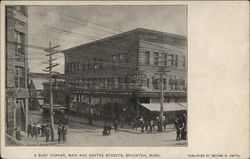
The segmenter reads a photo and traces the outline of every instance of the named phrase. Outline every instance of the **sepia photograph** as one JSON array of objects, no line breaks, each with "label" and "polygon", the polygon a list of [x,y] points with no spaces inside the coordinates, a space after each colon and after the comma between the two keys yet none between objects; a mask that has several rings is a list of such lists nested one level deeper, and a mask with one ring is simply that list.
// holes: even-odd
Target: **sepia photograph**
[{"label": "sepia photograph", "polygon": [[5,5],[5,82],[4,129],[5,147],[20,146],[81,147],[188,147],[188,142],[188,71],[188,52],[187,17],[188,9],[187,5],[41,5]]}]

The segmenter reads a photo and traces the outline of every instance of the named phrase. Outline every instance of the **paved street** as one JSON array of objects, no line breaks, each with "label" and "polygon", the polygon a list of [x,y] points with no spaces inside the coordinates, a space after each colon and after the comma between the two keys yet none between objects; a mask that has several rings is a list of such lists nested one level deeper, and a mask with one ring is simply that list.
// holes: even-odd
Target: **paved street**
[{"label": "paved street", "polygon": [[153,146],[151,147],[158,146],[187,146],[187,141],[175,141],[176,134],[175,131],[171,131],[162,133],[158,133],[146,134],[147,133],[141,134],[139,130],[137,130],[137,133],[131,132],[123,132],[121,131],[115,134],[113,129],[112,132],[111,136],[102,136],[102,129],[98,127],[86,125],[81,125],[79,129],[79,124],[73,123],[75,124],[71,124],[69,131],[67,142],[65,145],[70,146],[104,146],[126,146],[130,147],[134,146],[147,147]]},{"label": "paved street", "polygon": [[[86,122],[79,122],[79,120],[84,121],[84,119],[74,119],[74,121],[71,121],[69,125],[67,125],[68,129],[67,142],[63,144],[62,143],[58,144],[57,142],[51,142],[45,143],[45,137],[38,137],[38,139],[34,139],[28,138],[24,136],[22,141],[25,145],[36,146],[34,145],[45,146],[50,146],[54,145],[61,146],[70,146],[103,147],[107,146],[134,147],[138,146],[142,147],[146,147],[177,146],[177,147],[182,146],[187,146],[187,140],[176,141],[176,131],[173,130],[173,125],[168,125],[166,132],[161,133],[153,132],[152,134],[146,133],[141,133],[139,127],[137,131],[131,129],[128,125],[125,125],[125,128],[121,131],[115,134],[114,130],[111,130],[111,136],[102,136],[102,128],[103,122],[99,121],[95,121],[93,126],[86,124]],[[37,122],[41,119],[39,114],[30,114],[30,118],[32,122]],[[55,139],[57,139],[57,125],[55,125]]]}]

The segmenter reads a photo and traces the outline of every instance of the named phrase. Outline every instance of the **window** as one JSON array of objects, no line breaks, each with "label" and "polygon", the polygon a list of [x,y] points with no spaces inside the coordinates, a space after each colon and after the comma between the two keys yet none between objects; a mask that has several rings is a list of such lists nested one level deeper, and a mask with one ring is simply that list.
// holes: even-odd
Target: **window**
[{"label": "window", "polygon": [[154,85],[154,89],[160,89],[160,79],[155,79],[154,82],[153,87]]},{"label": "window", "polygon": [[77,61],[76,64],[76,70],[79,71],[80,71],[81,68],[79,67],[81,67],[80,62],[81,61]]},{"label": "window", "polygon": [[182,62],[181,60],[182,64],[182,67],[185,68],[185,64],[186,66],[185,62],[186,64],[185,57],[184,55],[180,56],[182,57]]},{"label": "window", "polygon": [[158,65],[159,63],[159,54],[160,53],[156,52],[154,54],[154,65]]},{"label": "window", "polygon": [[112,59],[115,60],[116,60],[116,55],[112,55]]},{"label": "window", "polygon": [[123,58],[123,54],[119,54],[119,60],[122,60]]},{"label": "window", "polygon": [[20,31],[15,30],[15,40],[17,44],[16,47],[16,53],[20,55],[24,55],[25,54],[24,51],[25,37],[24,33],[18,32]]},{"label": "window", "polygon": [[88,60],[88,70],[92,69],[91,68],[91,62],[89,58]]},{"label": "window", "polygon": [[167,54],[165,52],[163,55],[163,65],[165,65],[166,67],[168,59],[167,58]]},{"label": "window", "polygon": [[144,63],[148,65],[150,64],[150,53],[151,52],[147,51],[145,53],[145,62]]},{"label": "window", "polygon": [[178,55],[176,53],[175,58],[175,67],[178,67]]},{"label": "window", "polygon": [[171,57],[170,62],[171,60],[171,66],[174,66],[174,54],[171,54],[170,57]]},{"label": "window", "polygon": [[166,79],[163,79],[163,89],[166,90]]},{"label": "window", "polygon": [[128,62],[129,60],[129,53],[127,51],[125,54],[125,62]]},{"label": "window", "polygon": [[102,69],[103,67],[103,60],[101,59],[99,59],[99,68]]},{"label": "window", "polygon": [[86,63],[82,62],[82,71],[86,70],[85,69],[85,64]]},{"label": "window", "polygon": [[149,83],[150,85],[150,81],[148,77],[147,79],[147,88],[151,87],[150,86]]},{"label": "window", "polygon": [[96,70],[98,69],[97,63],[97,59],[95,57],[93,60],[93,69]]},{"label": "window", "polygon": [[22,67],[15,67],[15,87],[18,88],[25,88],[25,69]]}]

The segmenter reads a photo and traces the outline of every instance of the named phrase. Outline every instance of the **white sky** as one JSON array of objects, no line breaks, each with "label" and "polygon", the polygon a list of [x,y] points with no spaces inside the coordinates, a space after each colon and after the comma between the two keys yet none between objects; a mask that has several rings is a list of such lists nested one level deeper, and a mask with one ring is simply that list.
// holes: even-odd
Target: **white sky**
[{"label": "white sky", "polygon": [[[186,6],[29,6],[28,11],[29,15],[28,24],[29,29],[28,39],[29,45],[48,47],[49,40],[51,41],[53,46],[58,45],[62,46],[58,49],[65,49],[106,37],[119,33],[121,32],[115,30],[119,30],[123,32],[139,28],[143,28],[166,32],[184,35],[187,35]],[[47,66],[41,63],[45,62],[47,58],[42,50],[34,49],[29,48],[29,67],[31,72],[44,72],[42,71]],[[54,69],[62,73],[64,73],[64,54],[57,54],[57,61],[61,65]],[[46,24],[49,28],[45,29]],[[107,27],[113,28],[114,30],[108,28]],[[94,25],[99,24],[101,25]]]}]

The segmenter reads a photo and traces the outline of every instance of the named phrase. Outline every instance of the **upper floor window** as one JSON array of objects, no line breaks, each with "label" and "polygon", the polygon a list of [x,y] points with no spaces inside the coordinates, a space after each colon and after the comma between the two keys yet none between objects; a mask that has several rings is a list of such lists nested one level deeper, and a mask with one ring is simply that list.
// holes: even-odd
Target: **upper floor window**
[{"label": "upper floor window", "polygon": [[177,53],[175,56],[175,67],[178,67],[178,62],[179,62]]},{"label": "upper floor window", "polygon": [[165,65],[166,67],[168,59],[167,58],[167,54],[165,52],[163,55],[163,65]]},{"label": "upper floor window", "polygon": [[147,79],[147,88],[151,87],[150,86],[150,81],[148,77]]},{"label": "upper floor window", "polygon": [[182,58],[181,63],[182,61],[182,67],[185,68],[186,66],[185,56],[183,55],[180,57]]},{"label": "upper floor window", "polygon": [[82,62],[82,71],[86,70],[85,69],[85,64],[86,63]]},{"label": "upper floor window", "polygon": [[95,57],[93,60],[93,66],[94,70],[97,70],[98,68],[97,63],[97,59]]},{"label": "upper floor window", "polygon": [[123,53],[119,54],[119,60],[122,60],[123,58],[123,54],[121,54]]},{"label": "upper floor window", "polygon": [[148,65],[150,64],[150,53],[151,52],[147,51],[143,54],[146,54],[144,56],[145,60],[144,63]]},{"label": "upper floor window", "polygon": [[15,40],[17,44],[16,45],[16,53],[20,55],[24,55],[25,54],[24,50],[25,51],[24,47],[26,46],[24,46],[25,42],[25,34],[20,32],[16,30],[15,31]]},{"label": "upper floor window", "polygon": [[128,62],[129,58],[129,53],[127,51],[125,54],[125,62]]},{"label": "upper floor window", "polygon": [[88,70],[92,69],[91,68],[91,61],[92,60],[88,59],[88,64],[87,62]]},{"label": "upper floor window", "polygon": [[24,67],[15,67],[15,87],[18,88],[25,88],[25,71]]},{"label": "upper floor window", "polygon": [[166,84],[167,86],[166,82],[166,79],[163,79],[163,89],[166,90]]},{"label": "upper floor window", "polygon": [[103,67],[103,60],[101,59],[99,59],[99,68],[102,69]]},{"label": "upper floor window", "polygon": [[171,66],[174,66],[174,54],[171,54],[170,56]]},{"label": "upper floor window", "polygon": [[154,65],[158,65],[159,63],[159,54],[160,53],[156,52],[154,54]]}]

